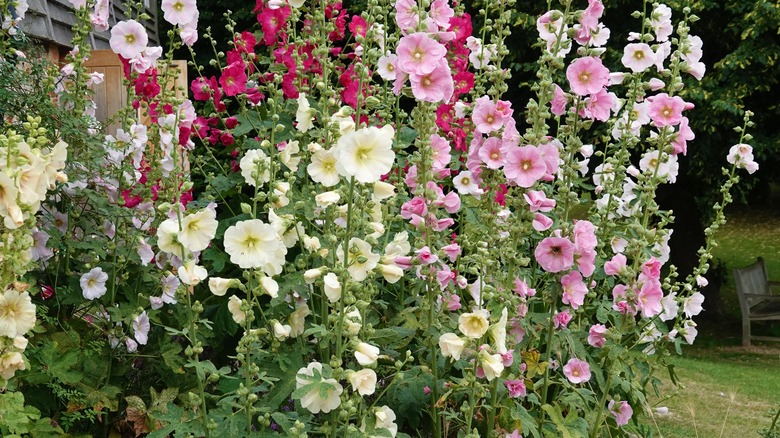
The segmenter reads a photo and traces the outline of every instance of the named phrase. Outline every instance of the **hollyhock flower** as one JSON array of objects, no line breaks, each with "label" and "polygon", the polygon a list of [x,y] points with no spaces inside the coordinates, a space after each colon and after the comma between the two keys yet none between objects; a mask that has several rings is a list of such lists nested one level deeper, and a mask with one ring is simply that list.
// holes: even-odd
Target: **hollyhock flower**
[{"label": "hollyhock flower", "polygon": [[230,261],[243,269],[260,268],[268,275],[276,275],[281,273],[285,260],[287,249],[273,226],[258,219],[252,219],[238,222],[227,229],[224,234],[224,248],[230,257]]},{"label": "hollyhock flower", "polygon": [[208,273],[206,269],[196,263],[196,261],[191,259],[186,261],[177,271],[177,273],[182,282],[187,285],[194,286],[199,284],[208,277]]},{"label": "hollyhock flower", "polygon": [[482,349],[478,355],[480,368],[482,369],[485,377],[488,381],[491,381],[497,377],[499,377],[504,370],[503,359],[500,354],[490,354],[487,349]]},{"label": "hollyhock flower", "polygon": [[4,336],[10,338],[14,338],[25,334],[35,326],[36,316],[36,310],[35,306],[32,302],[28,292],[24,291],[20,292],[13,288],[8,288],[0,296],[0,336]]},{"label": "hollyhock flower", "polygon": [[157,244],[161,251],[174,255],[180,258],[182,258],[184,254],[184,249],[178,239],[179,228],[177,219],[167,219],[158,226],[156,235],[158,240]]},{"label": "hollyhock flower", "polygon": [[551,111],[554,115],[559,116],[563,115],[566,110],[566,105],[568,101],[566,96],[562,88],[558,85],[554,83],[554,89],[553,98],[551,101]]},{"label": "hollyhock flower", "polygon": [[393,54],[388,54],[380,57],[377,63],[377,72],[379,76],[388,81],[395,81],[397,77],[396,73],[396,69],[397,55]]},{"label": "hollyhock flower", "polygon": [[208,283],[209,289],[212,294],[216,296],[224,296],[229,288],[237,282],[232,279],[216,277],[210,277]]},{"label": "hollyhock flower", "polygon": [[451,148],[450,143],[444,138],[434,133],[431,137],[431,160],[433,169],[442,169],[448,166],[452,158],[450,154]]},{"label": "hollyhock flower", "polygon": [[609,118],[612,110],[615,105],[616,99],[614,93],[607,92],[604,88],[597,93],[593,94],[586,100],[586,104],[582,110],[582,115],[587,118],[606,122]]},{"label": "hollyhock flower", "polygon": [[562,302],[569,305],[575,310],[584,304],[584,299],[588,292],[587,286],[585,284],[582,280],[582,275],[577,271],[573,271],[561,278],[561,282],[563,290],[562,298]]},{"label": "hollyhock flower", "polygon": [[415,98],[421,101],[436,103],[449,101],[454,91],[454,86],[450,68],[446,60],[443,57],[436,65],[432,72],[422,75],[410,73],[409,77],[411,84],[412,92]]},{"label": "hollyhock flower", "polygon": [[92,300],[102,297],[107,292],[106,283],[108,279],[108,274],[103,271],[101,267],[95,267],[80,277],[80,285],[82,289],[82,294],[85,299]]},{"label": "hollyhock flower", "polygon": [[461,314],[459,318],[459,329],[463,334],[472,339],[479,339],[486,333],[489,327],[488,316],[489,318],[489,312],[485,309],[480,309],[473,312]]},{"label": "hollyhock flower", "polygon": [[342,288],[335,273],[330,272],[323,277],[323,288],[324,292],[327,297],[329,302],[334,303],[338,301],[341,297],[342,292]]},{"label": "hollyhock flower", "polygon": [[468,171],[461,171],[453,180],[453,185],[457,190],[459,194],[464,195],[470,194],[474,196],[479,196],[485,192],[481,189],[473,176],[472,172]]},{"label": "hollyhock flower", "polygon": [[198,13],[196,4],[196,0],[162,0],[161,4],[161,8],[164,13],[164,19],[173,25],[184,25],[192,21],[192,17]]},{"label": "hollyhock flower", "polygon": [[604,270],[607,275],[620,275],[623,270],[626,266],[627,262],[626,256],[621,253],[615,255],[612,259],[604,264]]},{"label": "hollyhock flower", "polygon": [[404,32],[416,28],[419,22],[419,14],[416,12],[417,4],[415,0],[396,0],[395,5],[396,13],[395,18],[397,26]]},{"label": "hollyhock flower", "polygon": [[500,129],[504,123],[504,116],[497,109],[496,103],[491,100],[488,96],[482,96],[476,100],[472,114],[472,120],[477,131],[484,134],[488,134],[493,131]]},{"label": "hollyhock flower", "polygon": [[382,175],[389,173],[394,162],[395,154],[392,149],[393,139],[395,132],[392,126],[386,124],[383,128],[372,127],[362,128],[344,135],[340,138],[335,152],[336,156],[336,168],[340,175],[349,177],[353,176],[359,181],[365,183],[373,183],[379,180]]},{"label": "hollyhock flower", "polygon": [[235,96],[245,92],[247,88],[246,86],[247,80],[245,64],[241,61],[237,62],[233,62],[224,69],[219,79],[219,82],[225,95],[230,96]]},{"label": "hollyhock flower", "polygon": [[538,148],[530,145],[521,147],[512,147],[506,154],[506,162],[504,168],[504,173],[507,179],[515,183],[521,187],[527,188],[532,186],[547,173],[547,166]]},{"label": "hollyhock flower", "polygon": [[[380,259],[380,255],[371,252],[371,245],[367,242],[358,238],[351,238],[348,245],[347,269],[352,279],[359,282],[364,280],[368,277],[368,272],[372,271],[377,265]],[[339,263],[344,263],[344,250],[340,246],[336,252]]]},{"label": "hollyhock flower", "polygon": [[683,302],[683,310],[687,318],[691,318],[699,314],[703,310],[702,305],[705,299],[704,295],[699,292],[697,292],[686,298]]},{"label": "hollyhock flower", "polygon": [[683,325],[679,330],[679,334],[684,338],[689,345],[692,345],[698,333],[696,328],[697,324],[691,320],[686,320]]},{"label": "hollyhock flower", "polygon": [[313,112],[306,97],[306,93],[300,93],[297,100],[298,106],[296,113],[296,123],[297,121],[296,129],[302,132],[306,132],[313,127]]},{"label": "hollyhock flower", "polygon": [[430,6],[429,17],[435,21],[439,28],[445,29],[449,28],[451,19],[454,17],[454,10],[449,5],[449,0],[434,0]]},{"label": "hollyhock flower", "polygon": [[553,325],[555,329],[562,329],[566,328],[572,319],[572,316],[568,309],[564,309],[566,310],[560,312],[556,312],[553,318]]},{"label": "hollyhock flower", "polygon": [[536,295],[536,290],[530,287],[525,280],[522,280],[518,278],[515,278],[513,291],[517,294],[522,298],[532,297]]},{"label": "hollyhock flower", "polygon": [[358,35],[365,38],[368,26],[365,20],[361,16],[357,15],[353,15],[351,19],[348,27],[350,31],[354,35]]},{"label": "hollyhock flower", "polygon": [[176,292],[181,284],[181,282],[178,277],[174,276],[173,274],[169,274],[161,280],[161,291],[162,293],[161,298],[164,303],[171,304],[177,304],[176,296]]},{"label": "hollyhock flower", "polygon": [[689,128],[689,121],[687,117],[682,117],[679,125],[678,130],[673,136],[672,140],[672,144],[674,148],[673,153],[676,154],[682,153],[683,155],[687,155],[687,141],[695,139],[695,135],[693,131]]},{"label": "hollyhock flower", "polygon": [[607,327],[603,324],[595,324],[590,327],[588,336],[587,340],[588,344],[596,348],[601,348],[606,343],[606,339],[605,335],[607,331]]},{"label": "hollyhock flower", "polygon": [[109,42],[111,49],[125,59],[131,59],[136,57],[145,49],[148,42],[148,37],[144,26],[135,20],[127,20],[117,23],[111,30],[111,36]]},{"label": "hollyhock flower", "polygon": [[[375,429],[383,429],[387,431],[392,438],[396,437],[398,430],[398,426],[395,422],[396,418],[396,414],[386,405],[374,409]],[[365,432],[365,424],[362,424],[360,428],[360,432]]]},{"label": "hollyhock flower", "polygon": [[594,57],[584,57],[576,59],[567,69],[566,75],[572,90],[577,95],[584,96],[597,93],[607,86],[609,81],[609,70],[603,66],[601,59]]},{"label": "hollyhock flower", "polygon": [[542,240],[537,247],[534,254],[537,261],[545,271],[555,273],[570,269],[574,262],[574,256],[575,246],[570,240],[560,237],[549,237]]},{"label": "hollyhock flower", "polygon": [[647,98],[649,102],[648,114],[655,126],[659,127],[679,125],[682,120],[682,112],[685,107],[685,101],[678,96],[671,97],[666,93],[661,93]]},{"label": "hollyhock flower", "polygon": [[622,426],[627,425],[631,417],[632,417],[633,411],[631,407],[627,401],[619,401],[611,400],[608,405],[608,409],[615,419],[617,425]]},{"label": "hollyhock flower", "polygon": [[348,372],[347,377],[354,390],[363,396],[370,395],[375,392],[377,381],[377,376],[374,370],[370,369],[362,369],[356,372]]},{"label": "hollyhock flower", "polygon": [[287,20],[291,13],[291,8],[287,6],[276,8],[277,9],[265,8],[257,15],[257,19],[261,26],[263,34],[263,43],[269,46],[273,45],[283,33],[282,30]]},{"label": "hollyhock flower", "polygon": [[651,317],[660,313],[663,309],[661,305],[661,299],[663,298],[663,294],[660,283],[656,280],[647,280],[642,286],[637,296],[637,303],[641,310],[643,317]]},{"label": "hollyhock flower", "polygon": [[193,214],[185,216],[181,221],[181,229],[177,236],[179,242],[188,250],[192,252],[202,251],[207,248],[210,242],[215,236],[218,223],[216,219],[216,213],[213,209],[205,208]]},{"label": "hollyhock flower", "polygon": [[449,19],[449,26],[447,30],[454,33],[455,37],[454,41],[460,43],[465,42],[466,38],[472,35],[472,26],[471,17],[468,13],[464,13],[459,16],[454,16]]},{"label": "hollyhock flower", "polygon": [[552,227],[553,223],[553,220],[541,213],[538,212],[534,214],[534,218],[532,222],[532,226],[535,230],[540,232],[545,231]]},{"label": "hollyhock flower", "polygon": [[256,187],[261,186],[265,183],[270,181],[270,159],[261,149],[253,149],[248,151],[240,161],[241,174],[244,178],[245,182],[251,186]]},{"label": "hollyhock flower", "polygon": [[513,380],[506,380],[504,383],[507,389],[508,393],[511,398],[524,397],[527,395],[527,390],[524,381],[519,379]]},{"label": "hollyhock flower", "polygon": [[364,342],[360,342],[355,348],[354,355],[358,363],[363,366],[371,366],[375,365],[378,359],[380,351],[378,347],[372,345]]},{"label": "hollyhock flower", "polygon": [[576,384],[583,383],[589,381],[591,377],[591,374],[589,364],[585,361],[575,358],[571,358],[564,367],[563,370],[564,374],[571,383]]},{"label": "hollyhock flower", "polygon": [[328,150],[320,149],[312,155],[311,163],[307,167],[307,172],[313,181],[321,184],[326,187],[331,187],[336,185],[341,179],[336,167],[336,155],[333,149]]},{"label": "hollyhock flower", "polygon": [[150,328],[150,323],[149,318],[146,312],[144,311],[133,320],[132,327],[133,327],[135,340],[142,345],[146,345],[148,340],[148,335]]},{"label": "hollyhock flower", "polygon": [[624,53],[621,61],[624,66],[636,73],[641,72],[645,70],[656,63],[656,55],[652,50],[648,44],[642,43],[632,43],[624,46]]},{"label": "hollyhock flower", "polygon": [[506,308],[503,308],[501,317],[498,322],[489,328],[489,336],[497,352],[502,355],[506,354],[508,350],[506,346],[506,340],[507,332],[506,327],[508,316],[508,312]]},{"label": "hollyhock flower", "polygon": [[242,300],[235,295],[233,295],[229,298],[227,307],[234,321],[235,322],[240,325],[243,325],[246,319],[246,313],[241,308]]},{"label": "hollyhock flower", "polygon": [[455,361],[459,360],[465,346],[466,341],[460,338],[455,333],[444,333],[439,338],[439,347],[443,356],[446,357],[451,357]]},{"label": "hollyhock flower", "polygon": [[672,13],[671,8],[664,4],[657,4],[651,13],[650,22],[658,42],[666,42],[673,31],[673,27],[671,19]]},{"label": "hollyhock flower", "polygon": [[534,212],[538,211],[545,212],[550,212],[555,206],[557,202],[553,199],[547,198],[546,194],[541,190],[539,191],[527,191],[523,194],[524,198],[530,207],[530,211]]},{"label": "hollyhock flower", "polygon": [[302,396],[300,400],[301,406],[314,414],[322,413],[327,413],[335,409],[339,406],[341,401],[340,397],[343,391],[343,387],[334,378],[323,378],[322,371],[322,364],[318,362],[312,362],[306,367],[299,369],[296,375],[296,389],[299,390],[308,386],[312,385],[308,393]]},{"label": "hollyhock flower", "polygon": [[456,243],[452,243],[441,248],[442,250],[453,263],[460,255],[462,251],[461,247]]},{"label": "hollyhock flower", "polygon": [[758,165],[754,160],[751,146],[746,144],[738,144],[731,147],[727,156],[727,161],[739,168],[744,168],[751,174],[758,170]]},{"label": "hollyhock flower", "polygon": [[468,57],[469,61],[475,69],[480,70],[489,66],[491,58],[494,58],[497,54],[497,49],[495,44],[483,45],[481,40],[470,35],[467,39],[467,46],[469,49],[470,53]]},{"label": "hollyhock flower", "polygon": [[492,169],[499,169],[504,165],[505,157],[503,151],[504,150],[503,145],[500,139],[496,137],[487,138],[479,150],[478,155],[487,168]]},{"label": "hollyhock flower", "polygon": [[673,292],[661,298],[661,305],[663,310],[659,317],[662,321],[668,321],[676,318],[678,314],[679,310],[679,306],[677,302],[677,292]]},{"label": "hollyhock flower", "polygon": [[426,33],[419,32],[405,36],[400,39],[396,48],[397,60],[397,67],[402,71],[408,74],[414,74],[420,76],[428,75],[434,71],[446,54],[446,50],[445,46],[429,37]]}]

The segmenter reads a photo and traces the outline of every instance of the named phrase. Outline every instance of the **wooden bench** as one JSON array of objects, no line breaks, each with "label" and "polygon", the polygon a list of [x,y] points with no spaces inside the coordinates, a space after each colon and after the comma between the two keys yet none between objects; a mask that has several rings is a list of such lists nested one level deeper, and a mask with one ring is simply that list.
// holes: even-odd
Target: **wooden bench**
[{"label": "wooden bench", "polygon": [[742,314],[743,337],[743,346],[750,346],[752,340],[780,341],[779,337],[771,337],[751,336],[751,321],[780,321],[780,294],[773,292],[773,287],[780,289],[780,282],[769,281],[763,257],[759,257],[757,261],[748,267],[733,270],[736,288]]}]

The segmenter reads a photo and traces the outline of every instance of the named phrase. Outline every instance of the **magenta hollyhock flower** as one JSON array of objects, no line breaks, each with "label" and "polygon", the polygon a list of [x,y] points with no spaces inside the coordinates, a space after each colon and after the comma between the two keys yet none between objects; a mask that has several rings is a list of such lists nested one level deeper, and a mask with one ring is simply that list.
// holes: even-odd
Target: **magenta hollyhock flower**
[{"label": "magenta hollyhock flower", "polygon": [[606,325],[602,324],[595,324],[589,329],[589,333],[587,341],[590,345],[596,348],[601,348],[606,343],[606,339],[605,335],[607,331]]},{"label": "magenta hollyhock flower", "polygon": [[488,169],[498,169],[504,165],[504,156],[502,152],[502,141],[496,137],[489,137],[483,144],[478,153],[479,157],[485,164]]},{"label": "magenta hollyhock flower", "polygon": [[600,59],[596,57],[584,57],[577,59],[569,65],[566,72],[566,76],[574,93],[581,96],[591,95],[597,93],[609,84],[609,70],[605,67]]},{"label": "magenta hollyhock flower", "polygon": [[234,62],[225,68],[220,77],[219,82],[226,96],[235,96],[246,91],[246,86],[247,78],[244,64],[239,62]]},{"label": "magenta hollyhock flower", "polygon": [[359,35],[362,37],[366,36],[368,26],[365,20],[361,16],[357,15],[353,15],[351,19],[348,27],[350,31],[355,35]]},{"label": "magenta hollyhock flower", "polygon": [[617,426],[623,426],[627,424],[632,416],[633,412],[632,408],[627,401],[619,401],[611,400],[608,405],[609,412],[614,416]]},{"label": "magenta hollyhock flower", "polygon": [[511,398],[523,397],[527,395],[527,390],[523,380],[517,379],[513,380],[507,380],[504,382],[507,389],[508,393]]},{"label": "magenta hollyhock flower", "polygon": [[549,237],[542,240],[537,247],[534,254],[537,261],[545,271],[555,273],[570,269],[574,262],[574,256],[575,246],[570,240],[560,237]]},{"label": "magenta hollyhock flower", "polygon": [[461,43],[466,41],[467,38],[472,35],[472,23],[470,14],[464,13],[460,16],[454,16],[450,18],[448,31],[455,33],[455,42]]},{"label": "magenta hollyhock flower", "polygon": [[273,45],[281,34],[285,23],[291,13],[291,9],[288,5],[277,9],[266,8],[257,15],[257,19],[261,26],[263,33],[263,43],[269,46]]},{"label": "magenta hollyhock flower", "polygon": [[666,93],[661,93],[646,99],[650,102],[648,110],[648,114],[652,121],[657,127],[672,126],[680,124],[682,120],[682,112],[685,107],[685,102],[680,96],[670,96]]},{"label": "magenta hollyhock flower", "polygon": [[436,103],[449,101],[454,91],[454,86],[450,68],[445,58],[441,58],[438,64],[430,73],[422,75],[411,73],[409,76],[411,83],[412,92],[415,98],[421,101]]},{"label": "magenta hollyhock flower", "polygon": [[512,147],[506,154],[506,162],[504,168],[504,173],[507,179],[514,182],[521,187],[527,188],[532,186],[547,173],[547,166],[538,148],[530,145],[521,147]]},{"label": "magenta hollyhock flower", "polygon": [[440,62],[446,54],[446,50],[445,46],[434,40],[425,33],[421,32],[417,32],[401,38],[396,48],[397,60],[397,65],[400,70],[408,74],[414,74],[420,76],[428,75],[438,68]]},{"label": "magenta hollyhock flower", "polygon": [[580,360],[576,358],[571,358],[563,368],[564,374],[571,383],[577,384],[589,381],[591,377],[589,365],[586,361]]},{"label": "magenta hollyhock flower", "polygon": [[457,71],[453,78],[455,85],[455,92],[457,95],[468,94],[474,86],[474,74],[467,70],[461,70]]},{"label": "magenta hollyhock flower", "polygon": [[504,116],[498,111],[496,103],[491,100],[488,96],[482,96],[476,100],[472,115],[472,120],[477,131],[481,133],[486,134],[499,129],[504,125]]},{"label": "magenta hollyhock flower", "polygon": [[577,271],[573,271],[561,278],[561,284],[563,289],[562,298],[562,302],[569,305],[575,310],[584,304],[584,299],[588,292],[587,286],[585,284],[582,279],[582,275]]}]

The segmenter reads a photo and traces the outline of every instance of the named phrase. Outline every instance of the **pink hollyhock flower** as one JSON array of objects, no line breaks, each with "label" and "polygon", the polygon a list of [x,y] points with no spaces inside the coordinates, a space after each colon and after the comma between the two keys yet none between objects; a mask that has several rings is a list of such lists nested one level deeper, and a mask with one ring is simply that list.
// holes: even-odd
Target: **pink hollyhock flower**
[{"label": "pink hollyhock flower", "polygon": [[546,165],[546,172],[542,180],[549,181],[553,180],[554,176],[558,172],[560,156],[559,146],[563,147],[558,140],[553,140],[552,142],[540,145],[538,148]]},{"label": "pink hollyhock flower", "polygon": [[609,70],[603,66],[601,59],[594,57],[585,57],[576,59],[567,69],[566,75],[572,90],[577,95],[584,96],[597,93],[603,88],[607,86],[609,81]]},{"label": "pink hollyhock flower", "polygon": [[535,230],[540,232],[548,230],[553,225],[553,221],[549,217],[539,212],[534,213],[534,218],[532,222],[532,225]]},{"label": "pink hollyhock flower", "polygon": [[532,297],[536,295],[536,290],[529,287],[525,280],[521,280],[520,278],[515,278],[514,283],[514,289],[512,290],[522,298]]},{"label": "pink hollyhock flower", "polygon": [[148,42],[148,37],[145,29],[143,25],[134,20],[128,20],[117,23],[111,30],[111,36],[109,42],[111,49],[120,56],[126,59],[131,59],[136,57],[145,49]]},{"label": "pink hollyhock flower", "polygon": [[192,91],[194,99],[200,101],[207,101],[211,99],[218,87],[216,78],[213,76],[207,79],[203,77],[199,77],[193,80],[189,89]]},{"label": "pink hollyhock flower", "polygon": [[569,305],[575,310],[584,304],[584,299],[588,292],[587,286],[585,284],[582,280],[582,275],[578,271],[573,271],[561,278],[561,284],[563,289],[562,298],[562,303]]},{"label": "pink hollyhock flower", "polygon": [[164,13],[164,19],[173,25],[185,25],[191,21],[194,15],[198,14],[198,10],[196,4],[196,0],[162,0],[161,4],[161,8]]},{"label": "pink hollyhock flower", "polygon": [[641,308],[642,316],[648,318],[656,315],[662,312],[663,308],[661,302],[663,295],[660,282],[656,280],[652,280],[644,282],[637,296],[638,306]]},{"label": "pink hollyhock flower", "polygon": [[453,312],[458,310],[462,307],[460,301],[459,295],[446,292],[442,292],[444,293],[440,296],[440,300],[442,304],[448,311]]},{"label": "pink hollyhock flower", "polygon": [[254,52],[257,41],[255,37],[251,32],[244,31],[237,35],[234,40],[235,47],[238,51],[249,54]]},{"label": "pink hollyhock flower", "polygon": [[441,248],[442,250],[447,256],[451,262],[455,262],[460,255],[462,251],[460,246],[456,243],[452,243]]},{"label": "pink hollyhock flower", "polygon": [[[94,12],[90,16],[91,21],[94,26],[96,30],[105,31],[109,29],[108,20],[110,15],[109,6],[109,0],[98,0],[95,4],[94,8]],[[17,13],[19,12],[17,8]]]},{"label": "pink hollyhock flower", "polygon": [[553,98],[551,102],[551,111],[554,115],[559,116],[563,115],[566,110],[567,99],[563,90],[558,84],[554,84],[554,93]]},{"label": "pink hollyhock flower", "polygon": [[419,15],[413,10],[417,5],[416,0],[397,0],[395,4],[396,14],[395,18],[397,26],[404,32],[411,29],[416,28],[419,22]]},{"label": "pink hollyhock flower", "polygon": [[425,246],[420,249],[415,251],[417,258],[421,264],[426,265],[434,263],[438,260],[438,256],[432,253],[428,247],[429,246]]},{"label": "pink hollyhock flower", "polygon": [[656,36],[656,40],[660,42],[667,41],[673,31],[673,27],[671,19],[672,11],[666,4],[659,4],[653,10],[650,18],[651,26]]},{"label": "pink hollyhock flower", "polygon": [[507,380],[504,382],[507,389],[508,393],[511,398],[524,397],[526,396],[527,392],[525,385],[523,380],[517,379],[515,380]]},{"label": "pink hollyhock flower", "polygon": [[[456,273],[452,271],[450,267],[445,264],[441,264],[442,269],[436,271],[436,278],[439,285],[442,290],[445,290],[450,283],[454,281],[456,277]],[[459,305],[459,298],[458,303]]]},{"label": "pink hollyhock flower", "polygon": [[442,200],[442,204],[447,212],[451,214],[457,213],[461,207],[461,202],[460,198],[456,192],[450,192],[445,196],[444,196]]},{"label": "pink hollyhock flower", "polygon": [[577,268],[583,276],[588,277],[592,275],[595,270],[595,263],[596,251],[592,249],[576,247],[575,254],[575,258],[577,262]]},{"label": "pink hollyhock flower", "polygon": [[449,165],[451,159],[450,150],[451,152],[451,147],[447,139],[436,134],[431,135],[431,149],[432,155],[431,157],[433,170],[442,169]]},{"label": "pink hollyhock flower", "polygon": [[612,259],[604,264],[604,270],[606,275],[620,275],[626,266],[627,260],[626,256],[621,253],[615,255]]},{"label": "pink hollyhock flower", "polygon": [[568,309],[563,310],[565,311],[560,312],[556,312],[553,318],[553,325],[555,329],[562,329],[567,327],[573,316],[570,314]]},{"label": "pink hollyhock flower", "polygon": [[632,408],[627,401],[621,401],[615,402],[615,400],[611,400],[608,405],[609,412],[614,416],[617,426],[623,426],[627,424],[632,416],[633,412]]},{"label": "pink hollyhock flower", "polygon": [[641,272],[644,278],[648,278],[654,280],[658,280],[660,279],[662,263],[654,257],[652,257],[641,266]]},{"label": "pink hollyhock flower", "polygon": [[450,25],[450,21],[454,16],[454,10],[450,6],[448,0],[434,0],[430,8],[429,15],[440,28],[448,28]]},{"label": "pink hollyhock flower", "polygon": [[695,139],[695,135],[693,131],[689,128],[689,121],[687,117],[682,117],[679,125],[678,130],[673,136],[672,143],[674,149],[672,153],[677,154],[682,153],[683,155],[687,155],[687,141]]},{"label": "pink hollyhock flower", "polygon": [[652,50],[648,44],[642,43],[632,43],[626,45],[624,49],[624,54],[621,60],[622,64],[636,73],[641,72],[645,70],[656,63],[656,54]]},{"label": "pink hollyhock flower", "polygon": [[502,362],[505,368],[509,367],[513,364],[514,360],[513,352],[510,350],[500,356],[502,356]]},{"label": "pink hollyhock flower", "polygon": [[758,170],[758,165],[754,160],[753,150],[751,145],[746,144],[738,144],[731,147],[727,156],[727,161],[739,168],[744,168],[751,174]]},{"label": "pink hollyhock flower", "polygon": [[560,237],[549,237],[542,240],[537,247],[534,254],[537,261],[545,271],[555,273],[570,269],[574,262],[574,256],[575,246],[570,240]]},{"label": "pink hollyhock flower", "polygon": [[532,186],[547,173],[547,166],[538,148],[534,146],[514,147],[506,153],[506,162],[504,168],[504,173],[507,179],[514,182],[521,187],[527,188]]},{"label": "pink hollyhock flower", "polygon": [[246,87],[247,77],[245,71],[245,64],[238,62],[234,62],[224,69],[219,79],[219,82],[226,96],[235,96],[246,91]]},{"label": "pink hollyhock flower", "polygon": [[606,325],[602,324],[595,324],[589,329],[589,333],[587,341],[590,345],[596,348],[601,348],[606,343],[606,339],[605,335],[607,331]]},{"label": "pink hollyhock flower", "polygon": [[476,100],[472,115],[472,120],[477,131],[484,134],[488,134],[493,131],[500,129],[504,123],[504,117],[497,109],[496,104],[487,96],[482,96]]},{"label": "pink hollyhock flower", "polygon": [[574,225],[573,237],[573,241],[575,245],[581,248],[594,249],[597,245],[597,239],[595,234],[596,228],[590,221],[584,220],[577,220]]},{"label": "pink hollyhock flower", "polygon": [[445,58],[441,58],[432,72],[423,75],[419,75],[412,73],[409,76],[411,83],[412,92],[415,98],[422,101],[435,103],[449,101],[452,96],[454,89],[453,81],[450,68]]},{"label": "pink hollyhock flower", "polygon": [[611,114],[611,110],[615,104],[615,100],[614,93],[607,92],[605,88],[596,93],[591,95],[589,99],[587,99],[585,107],[583,108],[582,115],[587,118],[598,120],[604,122],[608,120]]},{"label": "pink hollyhock flower", "polygon": [[401,208],[401,214],[402,218],[409,220],[413,215],[423,216],[428,213],[427,207],[424,199],[418,196],[417,196],[404,203]]},{"label": "pink hollyhock flower", "polygon": [[678,96],[671,97],[666,93],[661,93],[646,99],[650,102],[648,110],[648,114],[655,126],[659,127],[672,126],[680,124],[682,120],[682,112],[685,106],[685,101]]},{"label": "pink hollyhock flower", "polygon": [[589,381],[591,377],[591,374],[589,364],[585,361],[575,358],[571,358],[563,368],[564,374],[571,383],[577,384]]},{"label": "pink hollyhock flower", "polygon": [[539,211],[544,212],[548,212],[552,210],[556,205],[556,201],[553,199],[547,198],[546,194],[540,190],[538,191],[528,191],[523,195],[526,201],[530,207],[530,211],[534,212]]},{"label": "pink hollyhock flower", "polygon": [[404,72],[408,74],[414,74],[420,76],[428,75],[434,71],[446,54],[446,48],[440,43],[429,37],[426,33],[418,32],[402,37],[399,42],[396,49],[397,59],[397,67]]},{"label": "pink hollyhock flower", "polygon": [[502,152],[502,143],[500,139],[496,137],[491,137],[486,139],[478,153],[479,158],[484,162],[487,168],[492,169],[498,169],[504,165],[504,155]]},{"label": "pink hollyhock flower", "polygon": [[580,17],[579,22],[581,26],[580,31],[577,36],[578,42],[585,45],[590,38],[592,32],[598,30],[599,26],[598,20],[603,15],[604,7],[600,0],[588,0],[588,6]]}]

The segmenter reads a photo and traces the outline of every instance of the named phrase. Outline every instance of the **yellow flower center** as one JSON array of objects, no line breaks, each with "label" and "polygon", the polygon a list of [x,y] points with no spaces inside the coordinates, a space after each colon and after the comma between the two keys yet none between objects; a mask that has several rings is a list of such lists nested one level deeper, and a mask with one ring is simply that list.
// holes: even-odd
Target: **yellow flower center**
[{"label": "yellow flower center", "polygon": [[136,40],[135,36],[132,34],[126,34],[125,37],[126,43],[130,44],[134,44]]}]

